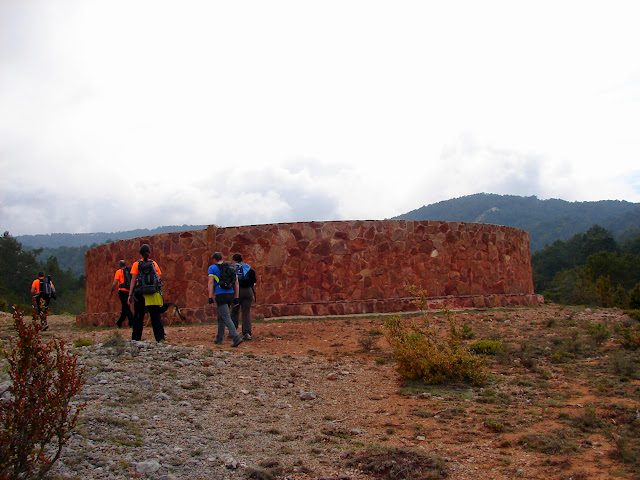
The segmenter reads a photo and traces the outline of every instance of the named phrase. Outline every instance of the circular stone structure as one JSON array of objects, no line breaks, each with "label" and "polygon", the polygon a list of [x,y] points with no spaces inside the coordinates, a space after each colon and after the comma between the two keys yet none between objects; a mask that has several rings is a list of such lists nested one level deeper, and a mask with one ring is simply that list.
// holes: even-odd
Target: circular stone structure
[{"label": "circular stone structure", "polygon": [[252,317],[311,316],[414,311],[420,308],[407,290],[410,285],[425,292],[427,309],[446,308],[495,307],[513,305],[540,305],[544,298],[533,291],[529,237],[525,231],[511,227],[477,223],[398,220],[303,222],[227,227],[210,226],[202,230],[169,233],[118,241],[93,248],[86,252],[86,313],[77,317],[77,323],[83,325],[112,325],[120,313],[120,304],[116,295],[109,296],[118,259],[125,259],[129,265],[138,258],[139,245],[149,243],[153,257],[162,269],[165,301],[176,303],[189,322],[215,321],[217,316],[215,307],[208,305],[207,272],[213,252],[220,251],[228,261],[233,253],[240,253],[256,272],[258,280],[256,287],[257,300],[252,307]]}]

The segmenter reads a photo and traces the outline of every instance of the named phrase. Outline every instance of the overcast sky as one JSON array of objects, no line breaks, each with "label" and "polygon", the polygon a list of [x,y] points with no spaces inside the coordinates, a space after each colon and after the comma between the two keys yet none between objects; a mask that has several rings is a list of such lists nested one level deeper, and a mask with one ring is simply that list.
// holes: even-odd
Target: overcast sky
[{"label": "overcast sky", "polygon": [[442,200],[482,192],[582,201],[612,199],[640,202],[640,1],[600,1],[365,1],[65,0],[0,0],[0,230],[13,234],[110,232],[167,225],[199,224],[238,225],[294,221],[388,218]]}]

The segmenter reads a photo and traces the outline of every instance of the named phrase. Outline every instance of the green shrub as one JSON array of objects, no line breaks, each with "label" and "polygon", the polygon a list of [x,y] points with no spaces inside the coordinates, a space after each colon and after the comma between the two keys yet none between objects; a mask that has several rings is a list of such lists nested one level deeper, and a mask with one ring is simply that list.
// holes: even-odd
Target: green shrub
[{"label": "green shrub", "polygon": [[376,447],[359,454],[352,454],[347,457],[347,467],[356,468],[375,477],[387,480],[402,480],[406,479],[419,480],[434,480],[446,478],[448,474],[448,468],[444,460],[436,455],[412,449]]},{"label": "green shrub", "polygon": [[503,350],[504,346],[501,341],[487,340],[479,340],[469,345],[469,350],[477,354],[494,355],[498,353]]},{"label": "green shrub", "polygon": [[640,321],[640,309],[630,309],[632,310],[628,310],[625,312],[628,316],[637,321]]},{"label": "green shrub", "polygon": [[464,339],[471,339],[475,337],[475,333],[473,331],[473,327],[466,323],[462,325],[461,336]]},{"label": "green shrub", "polygon": [[624,349],[637,350],[640,346],[640,329],[639,324],[631,327],[620,327],[620,343]]},{"label": "green shrub", "polygon": [[74,341],[73,346],[76,348],[78,348],[86,346],[92,346],[94,343],[93,339],[84,337],[80,338],[79,338]]},{"label": "green shrub", "polygon": [[598,346],[611,337],[611,333],[606,326],[601,323],[591,323],[588,328],[588,333],[595,342]]},{"label": "green shrub", "polygon": [[77,424],[78,416],[84,405],[71,405],[72,398],[82,389],[84,369],[77,366],[77,356],[66,351],[64,342],[57,340],[43,343],[40,334],[42,327],[39,322],[25,322],[21,312],[15,308],[13,316],[17,336],[0,349],[1,353],[7,358],[10,383],[8,390],[9,396],[0,403],[0,478],[25,480],[33,478],[43,478],[59,458],[72,430]]},{"label": "green shrub", "polygon": [[640,309],[640,283],[636,283],[634,287],[629,293],[629,308],[632,309]]},{"label": "green shrub", "polygon": [[399,317],[393,316],[384,321],[385,335],[391,346],[397,363],[397,370],[402,377],[412,380],[421,379],[428,384],[438,384],[454,381],[467,381],[476,385],[482,384],[486,380],[485,363],[483,358],[472,352],[462,343],[460,332],[456,328],[454,323],[449,316],[450,329],[448,337],[442,340],[438,339],[433,328],[421,329],[414,324],[409,327],[405,326]]},{"label": "green shrub", "polygon": [[496,420],[490,419],[489,419],[485,421],[485,426],[491,431],[496,433],[500,433],[505,431],[505,425],[501,422]]}]

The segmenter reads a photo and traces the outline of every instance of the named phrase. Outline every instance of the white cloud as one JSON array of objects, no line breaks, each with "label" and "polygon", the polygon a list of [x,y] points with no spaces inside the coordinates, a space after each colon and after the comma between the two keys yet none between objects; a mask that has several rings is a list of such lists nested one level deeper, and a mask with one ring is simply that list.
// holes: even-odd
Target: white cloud
[{"label": "white cloud", "polygon": [[[236,224],[318,219],[387,218],[441,200],[482,191],[579,200],[618,199],[640,202],[637,180],[640,143],[636,130],[640,120],[640,65],[636,51],[640,36],[635,24],[640,8],[631,0],[599,4],[543,2],[527,5],[507,1],[430,3],[426,2],[270,2],[75,0],[62,2],[0,0],[0,213],[0,226],[16,234],[61,231],[105,231],[173,224]],[[51,201],[46,213],[33,210],[34,191]],[[229,206],[227,198],[240,198]]]}]

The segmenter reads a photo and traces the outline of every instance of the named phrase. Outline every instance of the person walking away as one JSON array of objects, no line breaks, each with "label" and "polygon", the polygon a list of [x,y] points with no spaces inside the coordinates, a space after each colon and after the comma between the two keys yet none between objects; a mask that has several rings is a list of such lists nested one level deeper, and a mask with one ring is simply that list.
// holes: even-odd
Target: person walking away
[{"label": "person walking away", "polygon": [[33,281],[30,290],[32,297],[32,301],[35,307],[35,312],[38,317],[34,316],[34,320],[40,318],[44,332],[48,329],[48,323],[46,319],[50,301],[51,298],[56,298],[55,292],[55,288],[49,277],[45,277],[45,273],[43,271],[39,271],[37,275],[39,277]]},{"label": "person walking away", "polygon": [[148,310],[152,326],[153,332],[156,342],[161,342],[165,340],[165,334],[161,318],[161,308],[163,304],[161,275],[162,275],[160,268],[156,262],[150,259],[151,250],[149,244],[143,244],[140,248],[139,252],[142,258],[132,264],[131,271],[131,283],[132,287],[128,297],[129,302],[133,301],[134,307],[132,336],[132,340],[141,341],[144,324],[145,307]]},{"label": "person walking away", "polygon": [[239,287],[239,294],[238,299],[239,303],[233,306],[231,312],[232,320],[236,329],[238,329],[240,316],[240,311],[242,311],[242,335],[244,340],[252,340],[251,306],[255,298],[255,287],[256,279],[255,272],[250,265],[243,263],[243,258],[241,254],[237,253],[232,256],[235,263],[234,267],[236,271]]},{"label": "person walking away", "polygon": [[243,342],[234,325],[230,315],[230,308],[232,303],[237,303],[239,291],[238,280],[232,265],[227,262],[223,262],[223,255],[219,252],[215,252],[212,257],[214,263],[208,267],[208,300],[211,305],[214,301],[214,296],[218,314],[218,330],[214,344],[221,344],[224,338],[225,328],[228,328],[230,336],[233,340],[232,347],[236,347]]},{"label": "person walking away", "polygon": [[123,260],[119,260],[118,263],[119,269],[115,272],[113,285],[111,291],[111,295],[116,288],[117,288],[119,299],[121,303],[121,313],[119,318],[116,323],[117,327],[121,328],[125,318],[127,318],[129,327],[133,327],[133,315],[129,306],[128,299],[131,282],[131,268],[126,266],[126,262]]}]

